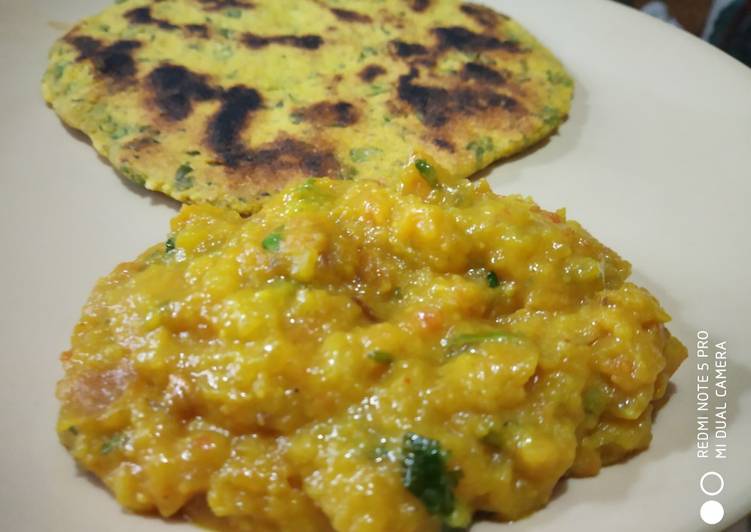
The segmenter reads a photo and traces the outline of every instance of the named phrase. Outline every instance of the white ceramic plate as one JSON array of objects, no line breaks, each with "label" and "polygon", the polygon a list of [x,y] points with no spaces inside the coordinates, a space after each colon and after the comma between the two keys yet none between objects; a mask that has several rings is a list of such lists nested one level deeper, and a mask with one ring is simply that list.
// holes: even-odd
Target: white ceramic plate
[{"label": "white ceramic plate", "polygon": [[[691,36],[606,0],[499,0],[493,3],[525,24],[560,56],[578,81],[572,117],[545,147],[494,169],[489,177],[497,191],[530,194],[547,208],[568,207],[568,214],[634,263],[635,279],[655,293],[675,318],[671,329],[689,346],[690,357],[675,377],[676,392],[658,418],[651,450],[592,479],[569,481],[548,507],[528,519],[512,525],[479,525],[476,530],[595,531],[702,531],[699,508],[710,497],[701,493],[698,479],[709,470],[724,476],[724,491],[714,497],[726,510],[718,529],[751,510],[751,361],[749,325],[751,298],[749,233],[751,222],[751,71]],[[58,360],[94,280],[165,235],[175,203],[125,184],[86,144],[69,133],[41,100],[39,84],[49,46],[71,23],[106,6],[105,0],[0,0],[0,159],[4,173],[0,179],[0,294],[0,332],[4,347],[0,362],[0,473],[0,529],[12,532],[157,531],[192,527],[124,514],[104,490],[79,474],[57,440],[53,429],[57,408],[52,389],[61,372]],[[712,340],[728,341],[728,459],[696,458],[696,331],[708,330]],[[706,489],[716,488],[709,477]]]}]

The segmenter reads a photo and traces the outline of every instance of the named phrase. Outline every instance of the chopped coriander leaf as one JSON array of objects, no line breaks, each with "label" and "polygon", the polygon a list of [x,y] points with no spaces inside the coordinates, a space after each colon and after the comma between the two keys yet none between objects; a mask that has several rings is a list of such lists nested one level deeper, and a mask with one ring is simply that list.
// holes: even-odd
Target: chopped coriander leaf
[{"label": "chopped coriander leaf", "polygon": [[262,242],[262,246],[265,250],[274,252],[279,251],[281,243],[283,239],[282,228],[277,228],[265,237]]},{"label": "chopped coriander leaf", "polygon": [[78,428],[74,425],[70,425],[72,426],[68,427],[67,431],[74,436],[77,436],[79,433]]},{"label": "chopped coriander leaf", "polygon": [[562,85],[566,87],[570,87],[573,86],[573,81],[568,76],[561,72],[557,72],[549,70],[547,72],[547,78],[550,83],[554,85]]},{"label": "chopped coriander leaf", "polygon": [[350,150],[350,157],[353,162],[358,163],[364,162],[375,156],[379,155],[383,152],[379,148],[369,147],[364,148],[354,148]]},{"label": "chopped coriander leaf", "polygon": [[448,347],[457,348],[490,341],[494,342],[505,341],[517,341],[521,340],[521,336],[511,333],[499,331],[483,333],[460,334],[453,337],[448,340],[447,345]]},{"label": "chopped coriander leaf", "polygon": [[479,167],[484,160],[485,154],[494,150],[494,144],[491,138],[485,136],[484,138],[477,140],[472,141],[466,145],[466,149],[473,152],[475,156],[476,163]]},{"label": "chopped coriander leaf", "polygon": [[233,30],[226,28],[219,28],[218,33],[223,37],[227,39],[230,39],[234,37],[235,33]]},{"label": "chopped coriander leaf", "polygon": [[371,352],[366,355],[375,362],[386,365],[391,363],[394,359],[393,355],[385,351],[379,350],[375,350]]},{"label": "chopped coriander leaf", "polygon": [[190,156],[195,156],[200,155],[201,152],[198,150],[191,150],[186,152],[186,154]]},{"label": "chopped coriander leaf", "polygon": [[323,204],[331,200],[332,197],[328,190],[319,186],[316,178],[308,178],[297,188],[297,197],[304,202],[319,205]]},{"label": "chopped coriander leaf", "polygon": [[228,9],[224,11],[225,16],[232,18],[240,18],[242,15],[242,10],[240,9]]},{"label": "chopped coriander leaf", "polygon": [[191,164],[183,163],[178,169],[175,175],[174,181],[176,191],[182,191],[191,188],[193,185],[193,178],[190,174],[194,171],[190,165]]},{"label": "chopped coriander leaf", "polygon": [[447,523],[442,523],[441,530],[441,532],[464,532],[468,529],[465,527],[455,527]]},{"label": "chopped coriander leaf", "polygon": [[52,74],[57,81],[61,78],[68,63],[59,63],[54,65],[51,69]]},{"label": "chopped coriander leaf", "polygon": [[529,65],[527,60],[523,59],[521,62],[521,74],[519,78],[520,83],[521,82],[525,82],[529,80],[530,79],[529,72]]},{"label": "chopped coriander leaf", "polygon": [[496,273],[492,271],[489,271],[486,277],[488,285],[491,288],[496,288],[500,285],[500,281]]},{"label": "chopped coriander leaf", "polygon": [[340,178],[342,179],[351,180],[359,174],[357,167],[347,165],[342,167],[339,172]]},{"label": "chopped coriander leaf", "polygon": [[367,46],[362,49],[359,57],[359,61],[361,62],[365,59],[370,56],[376,55],[378,51],[374,48],[369,46]]},{"label": "chopped coriander leaf", "polygon": [[221,61],[229,58],[234,55],[234,48],[230,45],[223,45],[215,50],[213,54],[216,59]]},{"label": "chopped coriander leaf", "polygon": [[454,490],[462,473],[457,470],[449,470],[447,463],[448,454],[442,450],[439,442],[414,433],[406,433],[403,440],[402,461],[403,485],[414,495],[422,501],[429,513],[440,517],[446,520],[454,512],[455,504]]},{"label": "chopped coriander leaf", "polygon": [[561,121],[561,116],[559,110],[553,107],[545,106],[542,111],[541,117],[545,124],[549,126],[554,126]]},{"label": "chopped coriander leaf", "polygon": [[126,126],[121,125],[116,127],[116,129],[110,134],[110,138],[114,140],[118,140],[124,137],[130,133],[130,129]]},{"label": "chopped coriander leaf", "polygon": [[[455,508],[451,515],[444,520],[442,524],[442,532],[467,532],[473,517],[473,512],[471,508],[461,500],[456,500]],[[461,475],[461,472],[457,472],[460,479]]]},{"label": "chopped coriander leaf", "polygon": [[435,168],[429,163],[423,159],[419,159],[415,161],[415,165],[417,169],[421,175],[425,180],[432,188],[436,188],[439,184],[436,174]]},{"label": "chopped coriander leaf", "polygon": [[121,433],[117,433],[101,445],[100,453],[104,455],[109,454],[120,447],[127,442],[127,437]]},{"label": "chopped coriander leaf", "polygon": [[607,405],[609,397],[600,387],[592,387],[585,391],[582,397],[583,408],[587,414],[598,416],[604,411]]},{"label": "chopped coriander leaf", "polygon": [[370,93],[367,95],[370,97],[379,95],[388,92],[389,88],[388,86],[381,85],[377,84],[373,84],[371,85],[370,86]]},{"label": "chopped coriander leaf", "polygon": [[168,253],[172,251],[176,248],[175,241],[175,236],[171,236],[166,240],[165,245],[165,253]]}]

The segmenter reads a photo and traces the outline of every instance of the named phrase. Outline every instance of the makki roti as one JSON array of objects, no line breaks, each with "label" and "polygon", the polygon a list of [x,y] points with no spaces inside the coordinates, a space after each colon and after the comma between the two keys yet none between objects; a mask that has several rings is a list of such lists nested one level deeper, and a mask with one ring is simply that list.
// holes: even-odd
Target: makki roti
[{"label": "makki roti", "polygon": [[368,180],[309,179],[263,201],[260,211],[250,218],[209,205],[185,206],[172,222],[170,236],[132,262],[122,264],[97,284],[75,329],[71,349],[62,356],[66,375],[57,388],[62,407],[58,423],[59,436],[79,464],[99,477],[126,509],[169,516],[184,513],[203,525],[222,529],[255,531],[424,532],[468,525],[479,510],[498,519],[517,519],[545,505],[561,477],[593,475],[602,467],[649,446],[654,409],[687,351],[664,327],[669,317],[650,293],[628,282],[630,265],[562,213],[546,212],[524,197],[497,197],[484,181],[460,180],[449,186],[431,164],[419,160],[396,189]]},{"label": "makki roti", "polygon": [[432,158],[457,177],[467,177],[498,159],[516,153],[550,135],[568,114],[574,83],[557,59],[515,21],[484,6],[452,0],[223,0],[124,0],[79,23],[53,46],[42,85],[45,98],[66,124],[87,134],[96,149],[124,175],[146,188],[161,191],[183,202],[207,202],[251,213],[259,196],[277,190],[289,181],[312,177],[389,179],[417,153]]}]

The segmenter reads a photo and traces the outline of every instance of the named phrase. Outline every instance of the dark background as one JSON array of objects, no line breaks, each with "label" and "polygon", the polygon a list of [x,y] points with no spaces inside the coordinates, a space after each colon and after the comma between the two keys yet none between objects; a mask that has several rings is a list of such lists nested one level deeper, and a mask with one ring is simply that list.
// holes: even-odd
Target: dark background
[{"label": "dark background", "polygon": [[[684,29],[698,36],[705,37],[708,41],[747,65],[751,67],[751,0],[736,0],[732,2],[723,9],[711,21],[712,8],[716,0],[662,0],[670,10],[670,15],[676,19]],[[643,8],[650,0],[615,0],[621,3],[637,8]]]}]

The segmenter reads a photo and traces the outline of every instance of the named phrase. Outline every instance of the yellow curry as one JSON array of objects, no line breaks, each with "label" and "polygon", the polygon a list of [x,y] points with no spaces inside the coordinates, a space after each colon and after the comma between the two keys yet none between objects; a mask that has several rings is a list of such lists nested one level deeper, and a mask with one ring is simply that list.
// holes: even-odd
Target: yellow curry
[{"label": "yellow curry", "polygon": [[57,431],[76,461],[100,478],[126,509],[169,516],[182,513],[204,525],[221,529],[264,531],[428,531],[467,526],[479,510],[503,520],[517,519],[545,505],[560,478],[596,474],[601,467],[649,446],[654,405],[687,352],[665,327],[669,317],[650,293],[628,282],[629,264],[559,212],[545,212],[525,197],[497,197],[485,181],[442,182],[430,163],[419,159],[395,189],[370,181],[308,180],[265,200],[259,213],[248,219],[212,206],[185,206],[172,222],[170,238],[98,281],[72,337],[72,348],[62,356],[66,373],[57,390],[63,405]]}]

